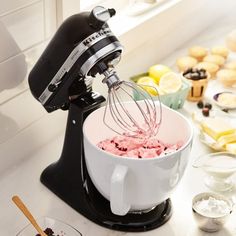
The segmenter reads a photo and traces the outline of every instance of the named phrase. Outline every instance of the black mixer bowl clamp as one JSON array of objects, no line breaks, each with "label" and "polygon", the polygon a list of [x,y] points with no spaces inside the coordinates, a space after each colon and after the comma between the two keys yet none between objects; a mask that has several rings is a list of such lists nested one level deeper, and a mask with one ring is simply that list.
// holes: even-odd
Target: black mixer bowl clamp
[{"label": "black mixer bowl clamp", "polygon": [[95,77],[97,73],[101,74],[106,73],[120,58],[122,51],[122,47],[118,39],[114,36],[106,22],[111,17],[115,14],[115,9],[106,9],[100,6],[95,8],[90,12],[85,12],[74,15],[64,21],[35,65],[29,75],[29,87],[34,97],[43,105],[47,112],[51,112],[57,109],[69,110],[68,115],[65,137],[61,156],[58,161],[48,166],[41,175],[40,180],[47,187],[70,206],[90,220],[104,227],[116,230],[135,232],[151,230],[160,226],[167,222],[171,216],[172,212],[170,199],[166,200],[148,212],[142,212],[138,214],[129,213],[124,216],[119,216],[112,213],[110,207],[109,201],[102,196],[93,184],[87,171],[84,155],[83,142],[83,134],[82,129],[85,118],[93,111],[99,107],[105,102],[105,98],[92,90],[92,81],[91,77]]}]

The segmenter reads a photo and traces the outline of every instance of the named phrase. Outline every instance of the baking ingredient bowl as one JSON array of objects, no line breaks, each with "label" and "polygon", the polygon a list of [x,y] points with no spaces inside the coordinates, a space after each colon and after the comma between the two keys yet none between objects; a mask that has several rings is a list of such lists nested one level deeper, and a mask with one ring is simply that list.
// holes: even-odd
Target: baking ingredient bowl
[{"label": "baking ingredient bowl", "polygon": [[218,93],[213,96],[213,99],[216,104],[223,109],[236,109],[236,93],[230,92],[220,92],[222,93]]},{"label": "baking ingredient bowl", "polygon": [[193,167],[202,169],[206,174],[205,181],[206,186],[215,191],[219,191],[222,192],[231,190],[234,186],[234,182],[232,180],[231,176],[235,174],[236,172],[236,155],[228,152],[214,152],[216,153],[211,153],[199,156],[193,163]]},{"label": "baking ingredient bowl", "polygon": [[[165,143],[174,144],[181,141],[184,144],[177,150],[160,157],[146,158],[141,159],[123,156],[118,156],[104,151],[96,146],[101,141],[113,137],[117,135],[103,123],[103,119],[104,107],[99,108],[90,114],[86,119],[83,126],[85,159],[89,175],[93,183],[97,189],[106,199],[110,201],[110,207],[112,212],[117,215],[125,215],[129,212],[139,212],[146,211],[160,204],[169,198],[183,176],[186,167],[189,160],[190,153],[193,136],[193,129],[191,123],[182,115],[178,112],[166,106],[162,105],[162,121],[156,138]],[[129,111],[133,111],[131,107],[137,105],[133,102],[127,102],[126,107],[130,107]],[[141,107],[144,101],[140,101]],[[159,102],[156,102],[156,106],[159,106]]]},{"label": "baking ingredient bowl", "polygon": [[[37,218],[37,222],[44,231],[47,228],[49,228],[53,230],[54,231],[54,235],[59,236],[82,236],[82,234],[77,230],[68,224],[63,222],[59,220],[54,219],[49,217],[42,217],[38,219]],[[35,236],[38,234],[34,227],[30,224],[29,224],[18,233],[17,232],[16,236]]]},{"label": "baking ingredient bowl", "polygon": [[232,212],[233,206],[232,202],[229,199],[222,195],[214,193],[206,192],[197,195],[193,198],[192,203],[192,210],[193,216],[199,228],[204,231],[209,232],[214,232],[218,231],[223,228],[224,225]]}]

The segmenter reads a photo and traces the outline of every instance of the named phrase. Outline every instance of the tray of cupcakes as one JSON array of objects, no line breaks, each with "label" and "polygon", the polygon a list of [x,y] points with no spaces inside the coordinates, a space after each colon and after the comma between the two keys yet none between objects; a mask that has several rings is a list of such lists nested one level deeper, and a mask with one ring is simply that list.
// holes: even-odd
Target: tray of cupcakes
[{"label": "tray of cupcakes", "polygon": [[235,53],[231,51],[227,46],[221,45],[213,46],[210,48],[208,48],[199,45],[188,48],[186,55],[181,57],[176,60],[176,65],[179,71],[183,73],[187,70],[191,68],[196,69],[205,69],[209,74],[209,79],[213,79],[211,80],[217,79],[224,87],[228,88],[232,88],[236,87],[236,57]]}]

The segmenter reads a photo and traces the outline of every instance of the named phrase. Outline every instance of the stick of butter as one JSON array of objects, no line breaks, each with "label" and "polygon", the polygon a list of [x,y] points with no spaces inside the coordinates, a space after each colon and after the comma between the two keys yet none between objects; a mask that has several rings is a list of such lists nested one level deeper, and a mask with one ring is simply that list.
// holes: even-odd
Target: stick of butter
[{"label": "stick of butter", "polygon": [[234,133],[226,135],[224,135],[218,138],[217,143],[221,146],[223,147],[224,146],[229,143],[236,142],[236,132],[234,132]]},{"label": "stick of butter", "polygon": [[201,122],[201,127],[204,132],[214,139],[217,140],[222,136],[231,134],[235,132],[236,130],[235,128],[226,121],[224,119],[220,118],[208,118]]},{"label": "stick of butter", "polygon": [[236,154],[236,142],[232,143],[230,143],[226,144],[226,150],[232,153]]}]

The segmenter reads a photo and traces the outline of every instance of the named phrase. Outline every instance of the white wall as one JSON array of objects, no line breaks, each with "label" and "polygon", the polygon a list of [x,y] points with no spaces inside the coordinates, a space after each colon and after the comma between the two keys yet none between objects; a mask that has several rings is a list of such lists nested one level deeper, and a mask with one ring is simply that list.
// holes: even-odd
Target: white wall
[{"label": "white wall", "polygon": [[[172,53],[180,48],[189,46],[187,43],[206,29],[209,28],[209,32],[213,28],[217,28],[218,24],[226,19],[228,19],[225,24],[226,32],[231,30],[233,24],[235,23],[235,29],[236,27],[236,15],[234,12],[236,8],[236,0],[228,0],[224,1],[220,0],[182,0],[180,3],[175,5],[166,11],[160,12],[160,14],[151,16],[148,21],[144,21],[130,31],[126,32],[118,37],[124,47],[123,57],[117,67],[118,73],[121,79],[128,80],[130,76],[145,72],[152,64],[162,63],[167,56],[170,57]],[[126,18],[121,20],[118,24],[111,25],[112,30],[119,35],[119,33],[126,23],[127,19]],[[103,93],[106,94],[106,87],[101,85],[100,80],[96,79],[94,82],[94,88]],[[223,35],[219,35],[219,39],[225,36]],[[228,25],[228,21],[233,22]],[[173,64],[168,66],[173,66]]]},{"label": "white wall", "polygon": [[[0,89],[0,171],[5,168],[5,164],[13,163],[18,156],[26,154],[29,147],[33,147],[38,146],[41,141],[38,135],[32,135],[25,140],[18,136],[23,133],[46,113],[37,103],[33,98],[28,90],[27,76],[34,63],[38,58],[46,44],[48,39],[56,29],[56,21],[55,0],[12,0],[10,1],[0,0]],[[16,138],[17,140],[12,143]]]},{"label": "white wall", "polygon": [[[45,46],[48,38],[54,31],[56,26],[55,1],[49,0],[34,1],[32,0],[16,0],[8,1],[0,0],[0,77],[0,172],[23,158],[27,157],[36,149],[47,143],[58,134],[64,131],[66,123],[66,112],[58,111],[51,114],[47,114],[43,107],[35,100],[28,89],[27,80],[27,73],[35,62]],[[112,24],[111,27],[118,36],[125,49],[122,60],[117,67],[117,71],[122,79],[127,79],[132,75],[146,71],[150,65],[163,62],[164,58],[179,48],[185,46],[185,42],[192,38],[208,27],[218,27],[214,23],[223,17],[233,14],[233,10],[236,4],[236,1],[230,0],[223,1],[219,0],[183,0],[166,11],[159,12],[159,14],[151,14],[148,20],[142,21],[133,28],[120,34],[119,32],[124,25],[120,25],[121,20],[116,24]],[[106,95],[107,91],[106,86],[101,83],[101,78],[97,77],[94,81],[94,89]],[[135,17],[131,21],[136,22]],[[122,19],[127,22],[127,18]]]}]

